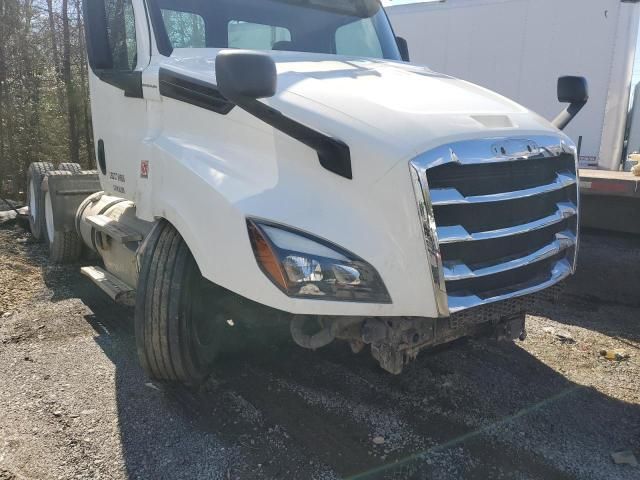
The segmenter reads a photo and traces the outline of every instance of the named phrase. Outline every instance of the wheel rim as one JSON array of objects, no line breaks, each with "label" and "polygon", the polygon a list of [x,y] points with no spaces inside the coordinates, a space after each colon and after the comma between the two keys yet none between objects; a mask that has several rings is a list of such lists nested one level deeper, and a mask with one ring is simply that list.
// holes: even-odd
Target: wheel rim
[{"label": "wheel rim", "polygon": [[32,178],[29,182],[29,213],[32,219],[36,220],[37,209],[37,205],[34,184]]},{"label": "wheel rim", "polygon": [[51,197],[49,192],[46,192],[45,199],[45,215],[47,231],[47,235],[50,243],[53,243],[54,231],[54,227],[52,206]]}]

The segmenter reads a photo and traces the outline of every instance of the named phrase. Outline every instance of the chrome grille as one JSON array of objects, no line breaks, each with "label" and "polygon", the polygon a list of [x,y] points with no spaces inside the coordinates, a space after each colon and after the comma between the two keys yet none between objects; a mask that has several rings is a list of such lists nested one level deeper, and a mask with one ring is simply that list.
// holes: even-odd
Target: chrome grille
[{"label": "chrome grille", "polygon": [[423,154],[411,162],[411,166],[434,282],[437,287],[438,311],[443,316],[477,306],[530,294],[554,285],[574,271],[578,231],[578,204],[576,154],[574,145],[554,136],[536,136],[525,139],[495,138],[460,142],[443,146]]}]

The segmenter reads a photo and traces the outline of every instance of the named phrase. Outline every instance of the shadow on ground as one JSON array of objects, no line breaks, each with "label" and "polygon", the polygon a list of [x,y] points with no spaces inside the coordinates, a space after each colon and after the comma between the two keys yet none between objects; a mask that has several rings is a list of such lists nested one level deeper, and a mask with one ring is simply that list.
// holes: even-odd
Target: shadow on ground
[{"label": "shadow on ground", "polygon": [[568,281],[566,287],[566,293],[569,299],[574,298],[595,302],[604,305],[614,305],[634,307],[640,307],[640,240],[640,235],[616,234],[592,229],[583,231],[580,243],[579,257],[577,274]]},{"label": "shadow on ground", "polygon": [[[232,356],[220,363],[210,380],[199,391],[150,383],[138,365],[133,334],[133,310],[115,305],[72,269],[44,268],[45,280],[57,299],[78,296],[94,313],[85,318],[96,332],[95,341],[115,365],[118,418],[123,454],[129,478],[214,478],[229,479],[278,478],[449,479],[524,478],[528,479],[631,478],[637,473],[628,467],[612,465],[608,454],[615,449],[640,448],[640,406],[611,399],[595,390],[572,383],[515,344],[471,340],[421,356],[402,376],[394,377],[382,372],[366,354],[355,357],[339,344],[313,354],[288,344]],[[597,277],[600,239],[596,234],[583,241],[583,267],[568,288],[569,298],[583,299],[585,291],[623,303],[624,308],[636,308],[631,291],[622,291],[610,298],[610,283],[617,280]],[[586,324],[578,309],[549,306],[549,316],[564,323],[594,328],[599,325]],[[374,437],[382,437],[385,443],[375,444]],[[623,240],[621,251],[632,248]]]},{"label": "shadow on ground", "polygon": [[[595,230],[584,230],[581,239],[577,274],[565,282],[562,295],[557,305],[543,304],[536,313],[563,323],[601,332],[605,335],[621,339],[632,348],[638,348],[629,341],[640,342],[640,236],[617,234]],[[606,316],[606,321],[601,320]]]},{"label": "shadow on ground", "polygon": [[[224,478],[225,468],[229,478],[332,478],[325,472],[334,471],[341,477],[363,474],[356,478],[537,478],[541,479],[582,478],[579,471],[573,474],[574,462],[586,462],[583,468],[597,470],[598,463],[608,463],[611,449],[638,446],[640,407],[620,402],[591,389],[576,386],[515,345],[470,343],[422,357],[399,378],[382,373],[367,357],[352,358],[350,353],[338,347],[314,354],[291,347],[224,361],[201,391],[159,385],[150,402],[144,375],[137,364],[132,329],[121,322],[131,322],[131,313],[107,314],[92,304],[96,316],[87,319],[99,333],[95,340],[116,366],[116,388],[123,453],[130,478]],[[371,441],[378,434],[387,442],[378,448]]]}]

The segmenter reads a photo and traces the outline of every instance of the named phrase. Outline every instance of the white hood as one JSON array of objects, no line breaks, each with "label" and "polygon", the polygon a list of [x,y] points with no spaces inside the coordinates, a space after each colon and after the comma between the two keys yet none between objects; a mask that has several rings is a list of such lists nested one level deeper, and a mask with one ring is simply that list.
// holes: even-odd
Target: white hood
[{"label": "white hood", "polygon": [[[371,141],[376,141],[393,150],[395,160],[399,161],[446,142],[467,138],[558,132],[546,120],[504,97],[478,86],[420,67],[398,62],[316,54],[289,52],[270,52],[278,68],[278,93],[265,102],[303,123],[348,142],[351,136],[361,133]],[[165,65],[173,70],[206,81],[215,82],[214,66],[217,49],[176,49]]]}]

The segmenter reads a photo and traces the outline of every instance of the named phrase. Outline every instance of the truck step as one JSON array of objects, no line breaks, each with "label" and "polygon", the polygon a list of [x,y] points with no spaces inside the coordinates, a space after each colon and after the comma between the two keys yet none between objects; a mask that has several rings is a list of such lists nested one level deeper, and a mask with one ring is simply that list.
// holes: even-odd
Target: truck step
[{"label": "truck step", "polygon": [[115,276],[101,268],[96,266],[81,267],[81,273],[90,279],[113,300],[118,303],[130,306],[135,306],[135,290]]},{"label": "truck step", "polygon": [[116,222],[108,216],[103,215],[87,216],[87,222],[97,230],[107,235],[120,243],[134,242],[142,240],[142,234],[120,223]]}]

